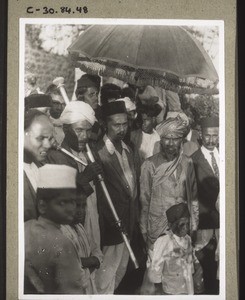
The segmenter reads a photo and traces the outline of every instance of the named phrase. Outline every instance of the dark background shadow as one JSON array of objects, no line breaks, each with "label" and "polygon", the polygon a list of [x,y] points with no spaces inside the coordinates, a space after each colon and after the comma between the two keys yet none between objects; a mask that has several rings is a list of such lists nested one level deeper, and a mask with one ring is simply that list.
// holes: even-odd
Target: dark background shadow
[{"label": "dark background shadow", "polygon": [[6,102],[6,98],[7,92],[6,88],[7,80],[7,0],[1,0],[0,3],[0,68],[0,146],[0,210],[0,273],[0,299],[6,299]]}]

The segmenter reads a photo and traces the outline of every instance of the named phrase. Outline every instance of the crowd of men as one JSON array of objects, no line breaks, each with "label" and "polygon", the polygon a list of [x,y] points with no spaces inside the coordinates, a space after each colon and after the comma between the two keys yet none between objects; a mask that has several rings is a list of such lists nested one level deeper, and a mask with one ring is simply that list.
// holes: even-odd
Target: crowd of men
[{"label": "crowd of men", "polygon": [[[32,91],[25,99],[24,142],[24,201],[25,247],[24,294],[209,294],[219,294],[219,286],[219,119],[213,116],[202,118],[199,131],[195,129],[193,119],[182,111],[178,95],[169,91],[164,91],[167,105],[161,100],[163,96],[156,87],[148,86],[138,88],[128,85],[121,87],[113,83],[101,83],[101,77],[85,74],[78,80],[75,94],[77,98],[66,105],[58,88],[54,85],[48,86],[45,94]],[[126,234],[140,267],[136,270],[130,258],[129,252],[121,233],[122,229]],[[108,199],[101,184],[101,175],[120,221],[121,227],[119,227],[108,203]],[[92,161],[87,145],[90,146],[95,161]]]}]

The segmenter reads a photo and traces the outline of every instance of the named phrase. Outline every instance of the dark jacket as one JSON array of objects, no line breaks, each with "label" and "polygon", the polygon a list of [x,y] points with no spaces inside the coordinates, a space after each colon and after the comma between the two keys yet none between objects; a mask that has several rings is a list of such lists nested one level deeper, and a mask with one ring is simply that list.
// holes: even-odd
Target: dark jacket
[{"label": "dark jacket", "polygon": [[[111,155],[108,151],[103,140],[98,145],[98,153],[102,164],[104,175],[104,181],[114,206],[117,213],[125,228],[129,238],[131,238],[135,226],[138,210],[136,179],[136,174],[134,166],[133,155],[131,149],[129,154],[126,150],[129,163],[133,173],[135,184],[134,197],[131,192],[115,152]],[[99,217],[99,221],[101,233],[101,242],[102,246],[114,245],[124,242],[118,229],[114,218],[100,185],[97,185],[97,193]]]},{"label": "dark jacket", "polygon": [[205,158],[200,148],[195,153],[191,156],[193,160],[197,182],[198,195],[199,205],[199,229],[210,229],[219,228],[219,212],[217,211],[215,206],[219,192],[219,180],[214,174],[211,167]]}]

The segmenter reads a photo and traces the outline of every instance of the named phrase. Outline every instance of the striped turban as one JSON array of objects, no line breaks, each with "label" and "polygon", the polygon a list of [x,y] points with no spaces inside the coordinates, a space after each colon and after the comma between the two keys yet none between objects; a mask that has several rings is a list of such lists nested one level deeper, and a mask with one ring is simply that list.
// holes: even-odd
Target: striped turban
[{"label": "striped turban", "polygon": [[186,120],[183,120],[179,115],[175,118],[169,118],[158,125],[157,131],[161,138],[162,137],[166,137],[167,135],[171,135],[172,138],[182,138],[188,133],[189,129]]}]

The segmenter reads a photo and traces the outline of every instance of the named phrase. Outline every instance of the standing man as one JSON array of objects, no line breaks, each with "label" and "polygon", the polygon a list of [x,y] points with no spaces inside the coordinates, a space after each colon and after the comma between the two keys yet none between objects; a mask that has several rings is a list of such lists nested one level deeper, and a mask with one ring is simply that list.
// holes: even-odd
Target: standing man
[{"label": "standing man", "polygon": [[[96,119],[94,111],[89,105],[84,102],[78,101],[73,101],[68,103],[61,115],[60,120],[62,122],[65,135],[65,137],[61,145],[61,147],[79,158],[86,163],[88,163],[88,159],[86,151],[86,144],[89,140],[92,127]],[[78,182],[84,191],[87,197],[87,201],[85,222],[84,226],[90,238],[91,242],[95,244],[100,249],[100,235],[97,205],[97,199],[94,185],[92,181],[98,177],[96,176],[102,172],[100,165],[97,163],[91,163],[86,167],[77,162],[72,158],[62,152],[54,150],[50,150],[48,154],[48,162],[52,164],[65,164],[78,170]]]},{"label": "standing man", "polygon": [[154,155],[146,160],[143,164],[141,169],[140,188],[140,197],[142,209],[140,219],[140,224],[142,233],[148,245],[148,249],[152,249],[153,245],[157,238],[168,230],[168,223],[166,215],[166,210],[173,205],[183,202],[187,203],[191,216],[191,233],[196,232],[198,223],[198,208],[196,184],[195,175],[192,160],[182,153],[182,142],[188,128],[187,123],[178,116],[175,118],[170,118],[162,122],[158,130],[161,140],[161,152]]},{"label": "standing man", "polygon": [[[103,139],[98,146],[98,153],[102,163],[105,183],[117,213],[125,228],[129,238],[130,239],[134,230],[137,212],[137,205],[136,198],[137,194],[136,183],[136,175],[135,171],[132,151],[123,141],[128,127],[126,107],[124,101],[118,101],[105,104],[103,111],[106,119],[107,131]],[[126,271],[129,259],[129,253],[127,248],[118,229],[113,216],[102,190],[98,188],[98,201],[99,215],[101,234],[102,251],[104,255],[104,260],[97,274],[97,288],[99,294],[113,294],[115,290],[121,281]]]},{"label": "standing man", "polygon": [[217,270],[217,263],[215,260],[215,252],[217,245],[217,240],[219,237],[219,213],[216,208],[216,203],[218,199],[219,191],[219,153],[217,148],[219,143],[219,119],[216,117],[209,117],[201,119],[201,138],[202,144],[201,148],[194,153],[192,157],[194,164],[197,181],[199,208],[199,229],[197,233],[196,250],[200,250],[201,255],[200,260],[204,273],[204,278],[205,294],[218,294],[219,289],[218,282],[216,278]]},{"label": "standing man", "polygon": [[38,216],[37,204],[36,195],[38,176],[38,167],[45,163],[47,156],[47,152],[51,147],[54,141],[53,136],[54,129],[52,124],[49,118],[43,113],[37,110],[33,109],[25,113],[24,128],[24,221],[31,219],[36,219]]}]

